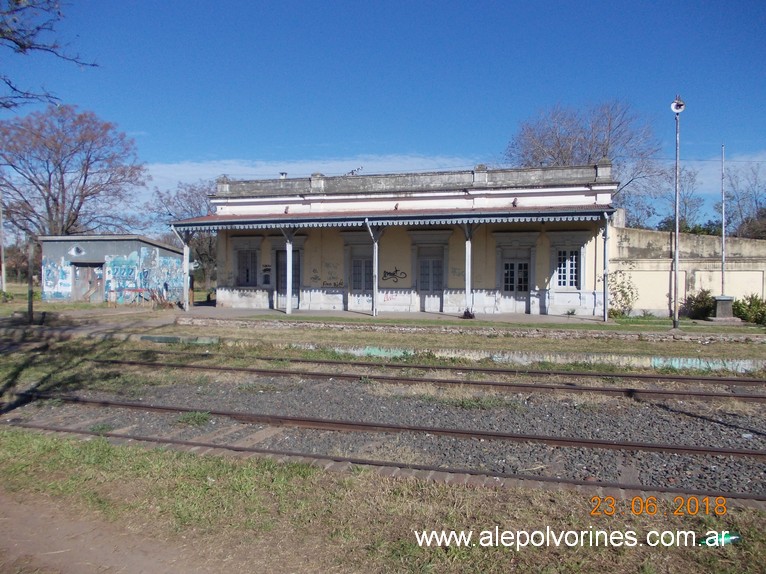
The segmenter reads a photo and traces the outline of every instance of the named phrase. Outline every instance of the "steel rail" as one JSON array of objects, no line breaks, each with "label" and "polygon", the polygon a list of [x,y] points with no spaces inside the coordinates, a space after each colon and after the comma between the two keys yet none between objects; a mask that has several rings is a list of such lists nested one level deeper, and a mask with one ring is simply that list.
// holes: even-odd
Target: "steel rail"
[{"label": "steel rail", "polygon": [[114,401],[35,392],[22,392],[17,395],[28,400],[41,399],[54,399],[72,403],[92,406],[121,408],[157,412],[183,413],[203,411],[213,416],[227,417],[242,422],[279,426],[348,432],[365,432],[422,433],[460,438],[542,443],[553,446],[576,448],[595,448],[715,456],[734,456],[766,459],[766,451],[743,449],[730,449],[685,445],[672,445],[636,442],[587,439],[465,429],[454,429],[413,425],[401,425],[382,423],[261,414],[233,411],[211,410],[197,408],[132,402]]},{"label": "steel rail", "polygon": [[453,475],[464,475],[530,482],[539,482],[556,485],[562,484],[588,488],[605,488],[641,492],[653,492],[667,494],[695,496],[723,497],[730,500],[755,501],[759,502],[766,501],[766,495],[720,491],[705,491],[673,487],[647,486],[639,484],[619,483],[511,473],[494,473],[481,470],[451,467],[433,466],[351,457],[345,457],[267,449],[255,447],[184,440],[171,438],[66,428],[18,421],[6,421],[8,426],[42,431],[109,438],[128,441],[144,442],[188,448],[218,450],[293,458],[304,461],[318,460],[345,463],[356,466],[366,466],[380,468],[404,469],[429,473],[441,472]]},{"label": "steel rail", "polygon": [[[387,375],[371,375],[369,379],[390,384],[416,384],[429,383],[442,386],[457,385],[465,385],[489,387],[510,390],[537,392],[541,391],[586,392],[616,396],[625,396],[633,398],[669,398],[724,399],[732,398],[749,402],[766,402],[766,394],[724,393],[687,390],[643,389],[638,388],[583,386],[572,384],[536,383],[515,383],[503,381],[468,381],[421,377],[415,378]],[[262,375],[281,376],[299,376],[315,378],[358,381],[362,375],[336,372],[332,373],[316,371],[300,371],[281,369],[194,364],[114,359],[87,359],[98,364],[111,364],[150,367],[164,367],[178,369],[203,370],[225,372],[242,372]]]},{"label": "steel rail", "polygon": [[[580,378],[602,378],[606,377],[624,379],[651,380],[678,382],[696,382],[706,384],[754,386],[766,386],[766,379],[750,377],[720,377],[705,375],[677,375],[642,373],[555,370],[546,370],[515,368],[476,366],[429,365],[423,364],[367,361],[347,361],[327,359],[315,359],[276,357],[263,356],[251,358],[255,360],[268,361],[287,361],[299,363],[312,363],[317,364],[362,366],[366,367],[401,368],[453,371],[466,370],[474,372],[516,375],[545,376],[555,375],[570,376]],[[132,349],[124,351],[138,353],[149,352],[157,354],[163,354],[208,357],[221,357],[235,359],[242,359],[250,357],[238,357],[220,353],[174,351],[158,349]]]}]

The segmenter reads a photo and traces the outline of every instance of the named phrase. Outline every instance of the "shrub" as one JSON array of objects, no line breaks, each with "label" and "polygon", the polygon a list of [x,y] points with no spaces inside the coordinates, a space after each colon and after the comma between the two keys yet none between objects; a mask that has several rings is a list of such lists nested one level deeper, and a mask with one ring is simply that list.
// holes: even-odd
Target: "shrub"
[{"label": "shrub", "polygon": [[608,313],[610,317],[629,317],[638,298],[638,291],[629,274],[622,270],[619,270],[609,274],[608,278],[609,300],[610,308]]},{"label": "shrub", "polygon": [[702,289],[697,293],[688,295],[681,308],[680,313],[692,319],[705,319],[711,316],[715,309],[715,300],[711,294],[710,290]]},{"label": "shrub", "polygon": [[766,324],[766,301],[754,293],[741,300],[737,298],[733,303],[733,314],[744,321],[752,323],[762,324]]}]

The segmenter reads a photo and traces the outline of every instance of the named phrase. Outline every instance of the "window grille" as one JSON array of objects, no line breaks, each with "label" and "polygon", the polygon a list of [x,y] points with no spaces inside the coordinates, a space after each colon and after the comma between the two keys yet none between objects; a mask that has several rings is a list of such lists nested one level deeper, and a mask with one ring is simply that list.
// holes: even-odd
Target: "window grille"
[{"label": "window grille", "polygon": [[580,254],[579,250],[558,250],[557,281],[558,287],[573,288],[579,289],[579,274]]},{"label": "window grille", "polygon": [[359,292],[372,292],[373,288],[373,264],[372,259],[368,259],[353,259],[352,262],[351,287],[352,291]]}]

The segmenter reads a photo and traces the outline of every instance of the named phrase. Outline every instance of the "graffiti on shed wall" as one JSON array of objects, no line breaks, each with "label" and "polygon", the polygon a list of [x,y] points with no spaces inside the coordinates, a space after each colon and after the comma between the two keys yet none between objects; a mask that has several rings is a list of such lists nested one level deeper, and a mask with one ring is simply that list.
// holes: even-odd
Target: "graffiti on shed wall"
[{"label": "graffiti on shed wall", "polygon": [[119,303],[141,302],[150,298],[148,291],[152,290],[163,293],[168,300],[180,300],[182,295],[183,275],[182,260],[178,257],[161,256],[158,248],[141,247],[140,252],[134,251],[126,256],[120,255],[106,256],[104,268],[105,278],[105,290],[107,299],[112,293],[113,300]]},{"label": "graffiti on shed wall", "polygon": [[62,257],[59,261],[45,257],[42,262],[43,285],[42,296],[44,300],[59,300],[71,298],[72,290],[72,268],[71,263]]}]

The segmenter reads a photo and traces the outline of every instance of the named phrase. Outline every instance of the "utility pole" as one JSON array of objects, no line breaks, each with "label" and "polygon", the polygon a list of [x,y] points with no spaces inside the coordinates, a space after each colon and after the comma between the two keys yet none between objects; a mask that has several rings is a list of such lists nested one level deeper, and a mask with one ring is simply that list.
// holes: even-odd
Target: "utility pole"
[{"label": "utility pole", "polygon": [[675,176],[675,213],[674,252],[673,269],[674,273],[673,288],[673,329],[678,329],[679,325],[678,310],[678,293],[679,271],[679,240],[680,236],[679,229],[680,170],[680,114],[685,108],[685,104],[678,95],[671,105],[671,109],[675,115],[676,137]]},{"label": "utility pole", "polygon": [[721,270],[722,274],[721,283],[721,296],[725,296],[725,272],[726,250],[726,234],[725,189],[725,145],[722,143],[721,150],[721,200],[722,230],[721,243],[722,249]]},{"label": "utility pole", "polygon": [[7,291],[6,278],[6,272],[4,252],[4,230],[3,207],[3,191],[0,187],[0,291],[5,292]]},{"label": "utility pole", "polygon": [[27,248],[28,262],[28,303],[27,307],[28,319],[28,324],[32,325],[34,320],[33,317],[33,302],[34,296],[33,273],[35,249],[35,240],[32,236],[28,236],[28,244]]}]

